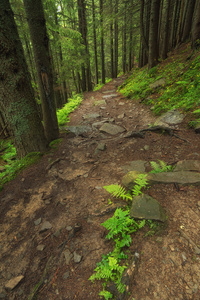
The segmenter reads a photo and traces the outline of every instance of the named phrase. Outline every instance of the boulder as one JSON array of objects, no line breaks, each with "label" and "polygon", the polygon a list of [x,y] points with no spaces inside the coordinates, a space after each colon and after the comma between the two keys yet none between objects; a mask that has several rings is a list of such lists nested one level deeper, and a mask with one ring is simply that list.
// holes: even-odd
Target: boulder
[{"label": "boulder", "polygon": [[162,78],[160,79],[149,85],[149,86],[151,89],[155,89],[159,87],[164,86],[166,83],[166,79],[164,78]]},{"label": "boulder", "polygon": [[195,171],[200,172],[200,160],[182,160],[184,161],[179,161],[176,166],[174,170],[173,171],[175,172],[183,170],[184,171]]},{"label": "boulder", "polygon": [[182,114],[177,110],[171,110],[162,115],[158,118],[157,119],[154,124],[156,126],[167,126],[180,124],[183,120],[184,119],[184,115]]},{"label": "boulder", "polygon": [[132,161],[125,165],[121,167],[124,172],[126,173],[132,171],[136,171],[140,173],[144,173],[145,171],[145,166],[147,163],[146,161],[140,160],[135,160],[137,161]]},{"label": "boulder", "polygon": [[126,130],[123,127],[116,125],[108,123],[104,123],[100,128],[99,130],[103,132],[105,132],[111,135],[116,135],[116,134],[124,132]]},{"label": "boulder", "polygon": [[[146,178],[148,181],[150,185],[157,184],[171,184],[175,183],[183,185],[200,185],[200,173],[192,171],[188,171],[180,170],[182,171],[171,172],[159,173],[155,174],[149,173]],[[135,184],[135,180],[139,174],[139,172],[135,171],[131,171],[126,174],[122,179],[122,184],[129,189],[133,188]]]},{"label": "boulder", "polygon": [[134,218],[141,219],[146,219],[157,220],[163,222],[165,222],[167,218],[167,217],[162,207],[159,202],[150,196],[145,194],[141,194],[143,195],[136,196],[133,198],[132,205],[130,211],[130,216]]},{"label": "boulder", "polygon": [[66,129],[71,132],[75,134],[76,136],[83,135],[81,134],[87,133],[92,131],[92,127],[87,125],[80,125],[76,126],[68,126]]}]

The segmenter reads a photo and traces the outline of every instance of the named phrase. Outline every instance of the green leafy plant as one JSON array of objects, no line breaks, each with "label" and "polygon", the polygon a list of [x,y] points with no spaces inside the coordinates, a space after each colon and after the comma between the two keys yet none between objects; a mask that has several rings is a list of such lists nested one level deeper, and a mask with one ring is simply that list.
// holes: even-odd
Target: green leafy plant
[{"label": "green leafy plant", "polygon": [[156,173],[169,172],[173,171],[173,169],[174,167],[170,165],[167,165],[167,163],[163,161],[159,160],[158,159],[158,163],[154,161],[152,161],[150,162],[151,166],[153,169],[153,170],[149,172],[151,173]]},{"label": "green leafy plant", "polygon": [[69,122],[69,117],[68,117],[70,113],[74,111],[80,104],[82,102],[83,98],[82,94],[77,94],[73,96],[73,98],[68,99],[68,101],[64,106],[62,109],[57,110],[58,125],[60,126],[64,125]]}]

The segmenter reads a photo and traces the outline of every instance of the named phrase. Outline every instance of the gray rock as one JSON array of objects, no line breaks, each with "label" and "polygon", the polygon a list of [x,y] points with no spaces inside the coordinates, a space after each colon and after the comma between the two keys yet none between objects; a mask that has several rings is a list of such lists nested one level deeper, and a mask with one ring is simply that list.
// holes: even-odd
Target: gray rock
[{"label": "gray rock", "polygon": [[107,90],[102,92],[104,94],[111,93],[115,92],[115,89],[111,90]]},{"label": "gray rock", "polygon": [[91,113],[89,114],[85,115],[84,114],[83,119],[95,119],[100,117],[100,114],[96,113]]},{"label": "gray rock", "polygon": [[125,113],[123,113],[117,116],[118,119],[123,119],[125,117]]},{"label": "gray rock", "polygon": [[[146,180],[147,179],[150,185],[163,183],[164,184],[170,184],[175,183],[183,185],[200,185],[200,173],[195,172],[191,171],[179,171],[175,172],[160,173],[154,174],[147,174]],[[133,171],[131,171],[126,174],[122,179],[122,184],[128,188],[131,189],[133,188],[135,184],[135,180],[139,174],[139,172]]]},{"label": "gray rock", "polygon": [[41,244],[39,245],[38,245],[36,249],[38,250],[36,251],[43,251],[45,247],[45,245]]},{"label": "gray rock", "polygon": [[112,135],[116,135],[116,134],[124,132],[126,130],[122,127],[117,125],[106,123],[104,124],[100,127],[100,131],[105,132]]},{"label": "gray rock", "polygon": [[154,124],[156,126],[164,126],[175,125],[179,124],[183,121],[184,117],[183,113],[182,115],[178,110],[171,110],[167,112],[159,117]]},{"label": "gray rock", "polygon": [[9,290],[13,290],[23,279],[24,277],[25,276],[22,275],[18,276],[9,280],[5,285],[5,289]]},{"label": "gray rock", "polygon": [[151,89],[155,89],[159,87],[164,86],[166,83],[166,79],[164,78],[162,78],[160,79],[149,85],[149,86]]},{"label": "gray rock", "polygon": [[118,96],[118,94],[116,93],[113,94],[105,95],[101,98],[106,99]]},{"label": "gray rock", "polygon": [[96,149],[96,151],[100,151],[98,150],[102,151],[106,150],[106,144],[104,143],[99,143]]},{"label": "gray rock", "polygon": [[179,161],[176,166],[174,170],[173,170],[174,172],[183,170],[186,171],[196,171],[200,172],[200,160],[182,160],[184,161]]},{"label": "gray rock", "polygon": [[125,103],[123,102],[119,102],[120,107],[121,106],[125,105]]},{"label": "gray rock", "polygon": [[75,263],[79,263],[81,261],[82,257],[82,256],[76,253],[76,251],[74,251],[73,255],[74,253],[74,261]]},{"label": "gray rock", "polygon": [[147,219],[158,220],[162,222],[166,221],[167,218],[165,213],[160,203],[153,198],[148,195],[144,194],[138,196],[135,196],[133,199],[132,205],[130,211],[130,216],[134,218],[143,219]]},{"label": "gray rock", "polygon": [[99,106],[106,105],[107,104],[105,100],[98,100],[94,102],[94,106]]},{"label": "gray rock", "polygon": [[149,145],[145,145],[144,148],[145,151],[148,151],[150,147]]},{"label": "gray rock", "polygon": [[132,171],[136,171],[140,173],[144,173],[145,171],[145,164],[148,162],[141,160],[136,160],[138,161],[134,161],[128,162],[130,163],[121,167],[122,169],[125,173]]},{"label": "gray rock", "polygon": [[66,249],[63,253],[65,257],[66,264],[69,265],[70,261],[73,256],[71,252],[70,253],[69,249]]},{"label": "gray rock", "polygon": [[92,131],[92,127],[88,125],[79,125],[75,126],[68,126],[66,129],[71,132],[73,133],[77,136],[81,135],[85,133],[88,133]]},{"label": "gray rock", "polygon": [[6,294],[4,293],[0,293],[0,299],[6,299]]},{"label": "gray rock", "polygon": [[72,230],[72,226],[68,226],[66,227],[67,231],[71,231]]},{"label": "gray rock", "polygon": [[42,219],[40,218],[38,218],[38,219],[34,221],[35,226],[39,225],[40,224]]},{"label": "gray rock", "polygon": [[41,233],[52,228],[52,226],[50,222],[46,221],[41,225],[40,232]]},{"label": "gray rock", "polygon": [[70,275],[69,271],[68,271],[64,273],[63,278],[63,279],[67,279]]},{"label": "gray rock", "polygon": [[196,124],[195,131],[196,133],[200,133],[200,124],[198,124],[197,126]]}]

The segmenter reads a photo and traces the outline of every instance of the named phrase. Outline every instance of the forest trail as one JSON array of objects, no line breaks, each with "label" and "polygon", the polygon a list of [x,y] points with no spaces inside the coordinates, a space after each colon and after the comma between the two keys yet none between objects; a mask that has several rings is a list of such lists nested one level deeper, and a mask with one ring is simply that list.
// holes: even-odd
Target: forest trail
[{"label": "forest trail", "polygon": [[[116,91],[118,86],[122,84],[125,78],[121,77],[106,84],[100,91],[85,93],[83,103],[71,115],[69,134],[64,127],[61,135],[63,140],[57,149],[46,154],[39,163],[22,172],[16,179],[6,185],[1,193],[0,232],[0,299],[37,299],[45,300],[56,299],[96,300],[101,289],[101,283],[92,284],[88,279],[93,273],[96,263],[100,261],[102,255],[112,250],[112,242],[105,241],[105,230],[100,224],[113,214],[116,204],[108,205],[109,196],[102,186],[121,182],[127,164],[136,160],[153,161],[162,160],[170,164],[185,159],[199,159],[200,137],[187,127],[187,118],[178,126],[178,135],[189,142],[172,137],[147,131],[144,138],[123,138],[120,132],[113,135],[98,130],[104,124],[119,125],[118,129],[127,131],[145,129],[157,119],[152,114],[150,108],[138,102],[129,100]],[[145,236],[143,230],[135,235],[130,250],[131,255],[140,254],[128,299],[144,300],[159,299],[200,299],[200,264],[199,255],[195,254],[193,243],[200,246],[200,187],[186,186],[177,189],[173,184],[152,186],[147,193],[158,200],[166,211],[168,216],[167,226],[155,235]],[[13,290],[11,286],[13,279],[21,275],[21,282]],[[105,212],[108,207],[110,212]]]}]

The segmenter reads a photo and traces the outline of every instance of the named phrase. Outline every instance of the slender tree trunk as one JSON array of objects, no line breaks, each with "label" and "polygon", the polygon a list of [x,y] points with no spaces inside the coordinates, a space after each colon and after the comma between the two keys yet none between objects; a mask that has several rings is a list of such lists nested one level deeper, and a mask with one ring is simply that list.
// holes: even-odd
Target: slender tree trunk
[{"label": "slender tree trunk", "polygon": [[168,41],[169,35],[169,18],[170,4],[171,0],[166,0],[165,3],[163,17],[163,24],[162,31],[161,35],[163,39],[162,41],[161,50],[161,58],[166,60],[168,51],[168,47],[169,39]]},{"label": "slender tree trunk", "polygon": [[[149,49],[149,48],[147,40],[145,35],[144,24],[144,0],[141,0],[140,13],[140,33],[143,47],[144,47],[147,52],[148,55]],[[147,23],[147,20],[146,21]]]},{"label": "slender tree trunk", "polygon": [[105,63],[104,46],[104,41],[103,24],[103,0],[99,0],[100,12],[100,22],[101,38],[101,75],[102,73],[101,80],[104,85],[105,83]]},{"label": "slender tree trunk", "polygon": [[85,0],[77,0],[78,8],[79,26],[79,30],[82,36],[85,47],[86,61],[86,66],[87,64],[86,70],[84,65],[82,65],[82,87],[83,91],[87,91],[86,90],[90,91],[92,90],[91,75],[90,62],[89,55],[89,51],[87,37],[87,28],[86,15],[86,11]]},{"label": "slender tree trunk", "polygon": [[[110,47],[111,63],[111,78],[114,78],[114,50],[113,35],[113,21],[111,18],[110,25]],[[113,6],[112,4],[112,0],[110,0],[110,4],[111,12],[112,13]]]},{"label": "slender tree trunk", "polygon": [[95,68],[96,80],[96,84],[98,84],[98,63],[97,48],[96,30],[96,26],[95,11],[95,7],[94,0],[92,0],[92,8],[93,24],[93,34],[94,44],[94,48],[95,64]]},{"label": "slender tree trunk", "polygon": [[3,116],[7,123],[10,131],[13,136],[18,156],[23,156],[30,152],[41,151],[46,151],[46,141],[44,135],[44,131],[38,114],[34,97],[34,93],[31,84],[31,79],[25,59],[23,50],[17,30],[12,11],[8,0],[1,0],[0,5],[0,64],[1,68],[0,73],[0,111],[3,112]]},{"label": "slender tree trunk", "polygon": [[127,48],[126,50],[127,46],[126,48],[127,38],[127,32],[126,34],[127,28],[127,23],[126,19],[127,17],[126,12],[127,8],[127,4],[125,3],[124,21],[124,31],[123,46],[123,71],[125,74],[126,70],[126,54]]},{"label": "slender tree trunk", "polygon": [[114,57],[114,77],[117,78],[118,72],[118,0],[115,0],[115,14],[114,31],[115,46]]},{"label": "slender tree trunk", "polygon": [[152,0],[151,13],[150,23],[149,42],[149,69],[155,66],[158,62],[158,58],[159,54],[158,50],[158,32],[159,16],[160,0]]},{"label": "slender tree trunk", "polygon": [[36,65],[40,95],[42,104],[42,108],[44,125],[45,135],[48,141],[49,142],[57,138],[58,138],[59,134],[55,103],[53,87],[53,81],[52,68],[50,59],[49,48],[49,40],[46,29],[44,14],[43,8],[41,0],[23,0],[27,17],[33,48]]},{"label": "slender tree trunk", "polygon": [[196,4],[195,9],[193,20],[192,29],[192,47],[198,49],[199,49],[200,45],[200,0],[196,0]]},{"label": "slender tree trunk", "polygon": [[186,13],[184,23],[182,37],[182,42],[184,42],[189,38],[192,26],[192,22],[193,16],[195,5],[196,0],[188,0],[187,2],[186,9]]}]

